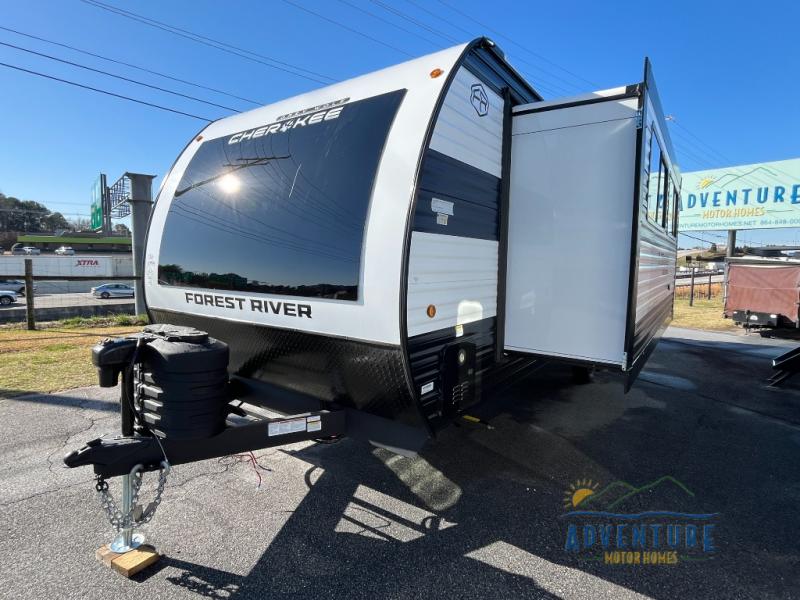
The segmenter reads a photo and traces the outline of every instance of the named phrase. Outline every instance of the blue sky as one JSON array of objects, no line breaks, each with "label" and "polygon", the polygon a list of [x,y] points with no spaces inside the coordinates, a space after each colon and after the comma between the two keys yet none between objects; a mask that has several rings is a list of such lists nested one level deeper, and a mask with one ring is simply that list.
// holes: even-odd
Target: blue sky
[{"label": "blue sky", "polygon": [[[271,67],[210,48],[77,0],[3,0],[0,25],[224,91],[264,104],[321,86],[320,81],[342,80],[485,34],[493,38],[547,99],[640,81],[644,55],[651,56],[664,107],[684,128],[671,127],[682,171],[758,162],[800,157],[800,79],[795,76],[800,54],[796,33],[800,4],[788,1],[761,3],[739,10],[729,2],[682,1],[667,3],[541,2],[429,0],[271,0],[262,2],[194,0],[124,2],[105,0],[108,4],[252,51],[282,62]],[[91,183],[101,171],[112,180],[127,170],[158,175],[157,185],[187,141],[204,125],[202,121],[158,110],[0,67],[0,192],[39,201],[70,216],[89,213]],[[231,112],[62,64],[0,45],[0,61],[209,118],[218,118]],[[110,63],[0,29],[0,41],[125,76],[237,109],[249,109],[254,104]],[[798,229],[740,233],[740,239],[753,244],[800,242]],[[724,232],[697,235],[709,241],[721,241]]]}]

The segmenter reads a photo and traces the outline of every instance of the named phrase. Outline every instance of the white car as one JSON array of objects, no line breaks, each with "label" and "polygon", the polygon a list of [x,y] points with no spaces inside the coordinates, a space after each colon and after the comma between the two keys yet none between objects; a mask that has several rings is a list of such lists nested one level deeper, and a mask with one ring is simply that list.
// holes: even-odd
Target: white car
[{"label": "white car", "polygon": [[22,249],[25,255],[39,255],[41,254],[41,250],[39,248],[33,247],[23,247]]},{"label": "white car", "polygon": [[70,247],[64,246],[62,246],[55,250],[55,254],[58,255],[62,255],[66,256],[69,255],[74,255],[75,253],[74,249]]},{"label": "white car", "polygon": [[0,290],[0,305],[7,306],[18,301],[18,294],[11,290]]},{"label": "white car", "polygon": [[106,299],[113,297],[134,297],[134,289],[132,286],[125,284],[105,284],[91,288],[91,294],[95,297]]}]

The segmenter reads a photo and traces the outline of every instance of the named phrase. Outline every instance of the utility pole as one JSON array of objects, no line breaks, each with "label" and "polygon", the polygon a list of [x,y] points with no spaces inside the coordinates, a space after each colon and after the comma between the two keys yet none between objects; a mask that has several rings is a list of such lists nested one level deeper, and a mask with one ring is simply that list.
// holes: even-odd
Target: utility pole
[{"label": "utility pole", "polygon": [[133,273],[135,278],[135,310],[137,315],[147,313],[144,301],[144,271],[145,237],[152,206],[152,181],[155,176],[135,173],[127,173],[123,175],[130,180],[130,196],[127,200],[131,207],[131,232],[133,267]]},{"label": "utility pole", "polygon": [[727,234],[727,242],[726,257],[734,257],[735,253],[736,236],[737,230],[728,230]]}]

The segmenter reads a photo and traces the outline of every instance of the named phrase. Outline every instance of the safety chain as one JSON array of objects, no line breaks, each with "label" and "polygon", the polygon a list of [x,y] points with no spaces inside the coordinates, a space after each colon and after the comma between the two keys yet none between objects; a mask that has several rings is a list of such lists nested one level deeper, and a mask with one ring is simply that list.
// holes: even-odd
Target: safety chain
[{"label": "safety chain", "polygon": [[116,504],[110,492],[107,481],[101,476],[96,477],[95,489],[98,493],[101,505],[106,513],[110,523],[116,530],[129,529],[149,522],[153,517],[161,501],[170,468],[168,461],[162,460],[155,497],[143,511],[138,502],[138,497],[142,482],[142,477],[144,466],[140,464],[136,465],[131,471],[133,493],[131,499],[131,509],[127,514],[123,514]]}]

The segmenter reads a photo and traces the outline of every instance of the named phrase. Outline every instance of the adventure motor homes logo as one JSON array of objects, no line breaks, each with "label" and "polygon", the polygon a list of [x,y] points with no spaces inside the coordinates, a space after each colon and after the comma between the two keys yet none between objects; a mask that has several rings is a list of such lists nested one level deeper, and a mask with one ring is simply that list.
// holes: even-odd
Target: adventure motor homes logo
[{"label": "adventure motor homes logo", "polygon": [[678,563],[712,559],[716,552],[716,522],[719,512],[694,512],[698,504],[695,494],[685,485],[671,476],[664,476],[656,480],[638,487],[623,481],[614,481],[604,486],[589,479],[575,481],[565,493],[564,508],[568,511],[559,517],[566,522],[564,549],[569,554],[588,560],[594,560],[609,565],[673,565]]},{"label": "adventure motor homes logo", "polygon": [[679,225],[680,231],[705,230],[773,228],[800,225],[800,158],[737,166],[718,169],[682,173]]}]

